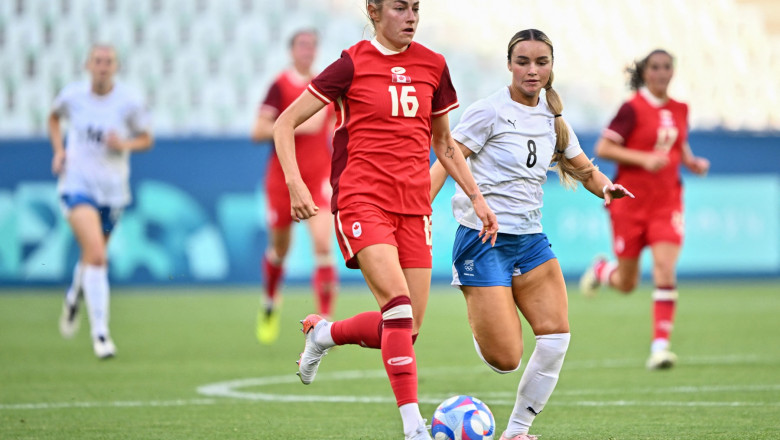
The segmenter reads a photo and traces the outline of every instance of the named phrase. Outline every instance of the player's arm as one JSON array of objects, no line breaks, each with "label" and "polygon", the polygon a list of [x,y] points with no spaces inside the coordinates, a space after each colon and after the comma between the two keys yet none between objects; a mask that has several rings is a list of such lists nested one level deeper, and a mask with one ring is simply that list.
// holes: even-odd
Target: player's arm
[{"label": "player's arm", "polygon": [[[430,169],[431,185],[430,199],[432,203],[439,192],[445,183],[448,174],[441,163],[441,161],[437,159]],[[453,141],[459,148],[465,159],[473,153],[469,148],[453,139]]]},{"label": "player's arm", "polygon": [[684,141],[682,149],[682,163],[692,172],[698,175],[705,175],[708,171],[710,167],[710,162],[706,158],[694,156],[689,143]]},{"label": "player's arm", "polygon": [[[443,168],[456,182],[470,199],[474,207],[475,213],[484,225],[479,235],[483,238],[483,242],[490,239],[492,246],[497,238],[498,226],[496,216],[488,206],[477,185],[469,169],[462,151],[456,144],[450,133],[448,114],[432,118],[432,147],[437,157],[437,161]],[[443,181],[438,184],[439,190],[443,184]]]},{"label": "player's arm", "polygon": [[251,131],[251,141],[258,143],[270,140],[273,138],[273,129],[277,113],[275,110],[269,107],[263,106],[259,112],[256,118]]},{"label": "player's arm", "polygon": [[594,151],[596,155],[601,158],[613,161],[620,164],[637,166],[652,172],[657,171],[667,165],[669,160],[667,154],[660,152],[645,152],[627,148],[606,136],[602,136],[597,143]]},{"label": "player's arm", "polygon": [[295,221],[308,218],[317,214],[319,208],[314,203],[310,193],[301,176],[296,159],[294,134],[295,129],[315,114],[325,106],[324,102],[318,99],[310,92],[306,90],[288,107],[279,115],[273,126],[273,137],[277,156],[285,176],[285,180],[290,192],[291,206],[291,215]]},{"label": "player's arm", "polygon": [[[612,200],[628,196],[634,199],[634,195],[621,185],[613,183],[607,176],[597,169],[590,173],[589,178],[581,182],[583,187],[595,195],[605,200],[605,206],[610,204]],[[590,160],[584,152],[568,160],[577,168],[584,168],[591,165]]]},{"label": "player's arm", "polygon": [[114,132],[110,132],[106,140],[106,145],[113,150],[122,151],[139,152],[149,150],[152,146],[154,142],[153,135],[148,131],[142,131],[132,137],[125,139],[121,138]]},{"label": "player's arm", "polygon": [[48,123],[48,132],[53,152],[53,156],[51,168],[54,175],[59,175],[63,168],[66,156],[60,122],[60,115],[56,112],[52,111],[49,116]]},{"label": "player's arm", "polygon": [[[251,132],[251,138],[253,142],[259,143],[273,139],[273,129],[277,114],[277,112],[269,107],[264,106],[259,113],[256,119]],[[324,123],[328,123],[327,118],[327,111],[320,111],[296,128],[295,134],[313,134],[322,129]]]}]

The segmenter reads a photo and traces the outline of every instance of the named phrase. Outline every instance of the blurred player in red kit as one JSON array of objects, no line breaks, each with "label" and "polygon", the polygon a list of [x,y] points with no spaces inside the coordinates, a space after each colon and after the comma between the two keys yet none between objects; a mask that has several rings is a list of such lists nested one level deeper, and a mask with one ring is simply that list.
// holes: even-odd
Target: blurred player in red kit
[{"label": "blurred player in red kit", "polygon": [[671,368],[678,358],[670,349],[670,338],[678,295],[676,284],[676,266],[683,239],[683,212],[682,183],[679,169],[682,163],[694,174],[705,175],[709,168],[709,160],[694,156],[688,143],[688,105],[668,97],[668,87],[674,72],[674,59],[666,50],[653,51],[629,69],[631,89],[637,92],[630,100],[624,103],[597,143],[595,150],[596,156],[617,162],[617,175],[614,181],[632,189],[636,199],[629,203],[609,205],[613,234],[613,248],[618,261],[612,261],[599,257],[583,275],[580,284],[582,292],[588,296],[594,296],[601,285],[609,286],[623,293],[631,293],[640,281],[640,253],[644,247],[650,246],[653,260],[654,302],[653,333],[651,354],[645,366],[650,369]]},{"label": "blurred player in red kit", "polygon": [[[265,295],[257,320],[257,338],[261,343],[270,344],[279,337],[281,297],[278,293],[283,276],[285,259],[290,247],[292,218],[290,214],[290,199],[284,175],[276,154],[272,152],[269,159],[265,182],[269,228],[268,244],[262,261]],[[253,142],[263,142],[272,139],[274,121],[305,89],[314,76],[312,69],[318,46],[318,35],[314,29],[305,29],[297,32],[290,39],[290,51],[292,66],[278,75],[261,106],[251,134]],[[310,188],[314,203],[328,204],[332,192],[329,181],[331,149],[330,144],[334,115],[331,107],[325,107],[295,130],[295,142],[297,147],[297,159],[304,182]],[[327,211],[307,222],[314,250],[315,266],[312,277],[312,283],[317,302],[317,313],[327,317],[332,316],[334,302],[338,286],[338,280],[332,254],[332,238],[333,216]]]}]

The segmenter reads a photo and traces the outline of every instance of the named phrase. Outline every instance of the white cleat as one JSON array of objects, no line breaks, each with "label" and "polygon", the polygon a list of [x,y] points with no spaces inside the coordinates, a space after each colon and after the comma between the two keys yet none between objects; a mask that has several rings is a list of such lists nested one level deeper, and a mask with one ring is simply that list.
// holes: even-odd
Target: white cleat
[{"label": "white cleat", "polygon": [[405,436],[405,440],[433,440],[429,432],[424,420],[418,427],[415,432],[408,436]]},{"label": "white cleat", "polygon": [[647,369],[652,370],[669,369],[675,365],[677,361],[677,356],[672,352],[668,350],[660,350],[651,354],[646,363]]},{"label": "white cleat", "polygon": [[101,359],[107,359],[116,356],[116,348],[113,342],[110,337],[103,336],[99,336],[93,340],[93,346],[94,352],[97,357]]},{"label": "white cleat", "polygon": [[596,267],[606,263],[606,258],[599,256],[594,261],[586,270],[582,275],[579,282],[580,291],[585,297],[590,298],[597,296],[601,284],[596,275]]},{"label": "white cleat", "polygon": [[78,303],[70,305],[65,301],[63,302],[62,311],[59,320],[59,331],[63,338],[70,339],[78,332],[80,325],[79,305]]},{"label": "white cleat", "polygon": [[301,353],[300,358],[297,362],[298,366],[298,375],[303,384],[307,385],[314,381],[321,359],[328,353],[328,348],[324,348],[315,341],[314,334],[328,322],[320,316],[315,314],[311,314],[301,321],[303,327],[302,330],[305,335],[305,345],[303,353]]}]

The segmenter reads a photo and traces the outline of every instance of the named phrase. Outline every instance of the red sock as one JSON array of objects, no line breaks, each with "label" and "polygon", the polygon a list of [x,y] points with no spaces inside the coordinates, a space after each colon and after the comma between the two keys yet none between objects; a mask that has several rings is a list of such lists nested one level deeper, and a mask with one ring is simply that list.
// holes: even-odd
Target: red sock
[{"label": "red sock", "polygon": [[653,339],[662,339],[669,340],[673,326],[676,304],[676,300],[678,295],[674,286],[668,287],[659,287],[653,292],[654,306],[653,320],[654,324],[654,334]]},{"label": "red sock", "polygon": [[374,311],[372,312],[364,312],[347,319],[333,322],[331,329],[331,335],[336,345],[355,344],[370,348],[380,348],[382,339],[382,313]]},{"label": "red sock", "polygon": [[405,404],[418,403],[417,390],[418,386],[415,355],[412,342],[412,334],[413,322],[410,297],[401,296],[395,298],[382,308],[383,320],[383,328],[381,342],[381,351],[387,374],[399,407]]},{"label": "red sock", "polygon": [[337,289],[337,274],[334,266],[321,266],[316,268],[312,280],[313,287],[318,301],[318,314],[328,318],[332,316],[332,304],[336,295]]},{"label": "red sock", "polygon": [[264,254],[262,262],[262,267],[266,296],[269,302],[273,301],[276,295],[284,271],[282,265],[275,265],[269,261],[268,257]]}]

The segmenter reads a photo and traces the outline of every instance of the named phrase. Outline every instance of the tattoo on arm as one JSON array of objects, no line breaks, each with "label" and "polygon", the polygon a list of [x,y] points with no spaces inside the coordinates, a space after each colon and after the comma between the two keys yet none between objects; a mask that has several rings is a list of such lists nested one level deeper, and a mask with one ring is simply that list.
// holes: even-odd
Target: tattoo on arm
[{"label": "tattoo on arm", "polygon": [[473,194],[469,194],[468,196],[469,198],[472,202],[477,198],[477,194],[475,193]]},{"label": "tattoo on arm", "polygon": [[445,153],[445,157],[452,159],[454,158],[454,149],[452,146],[448,145]]}]

